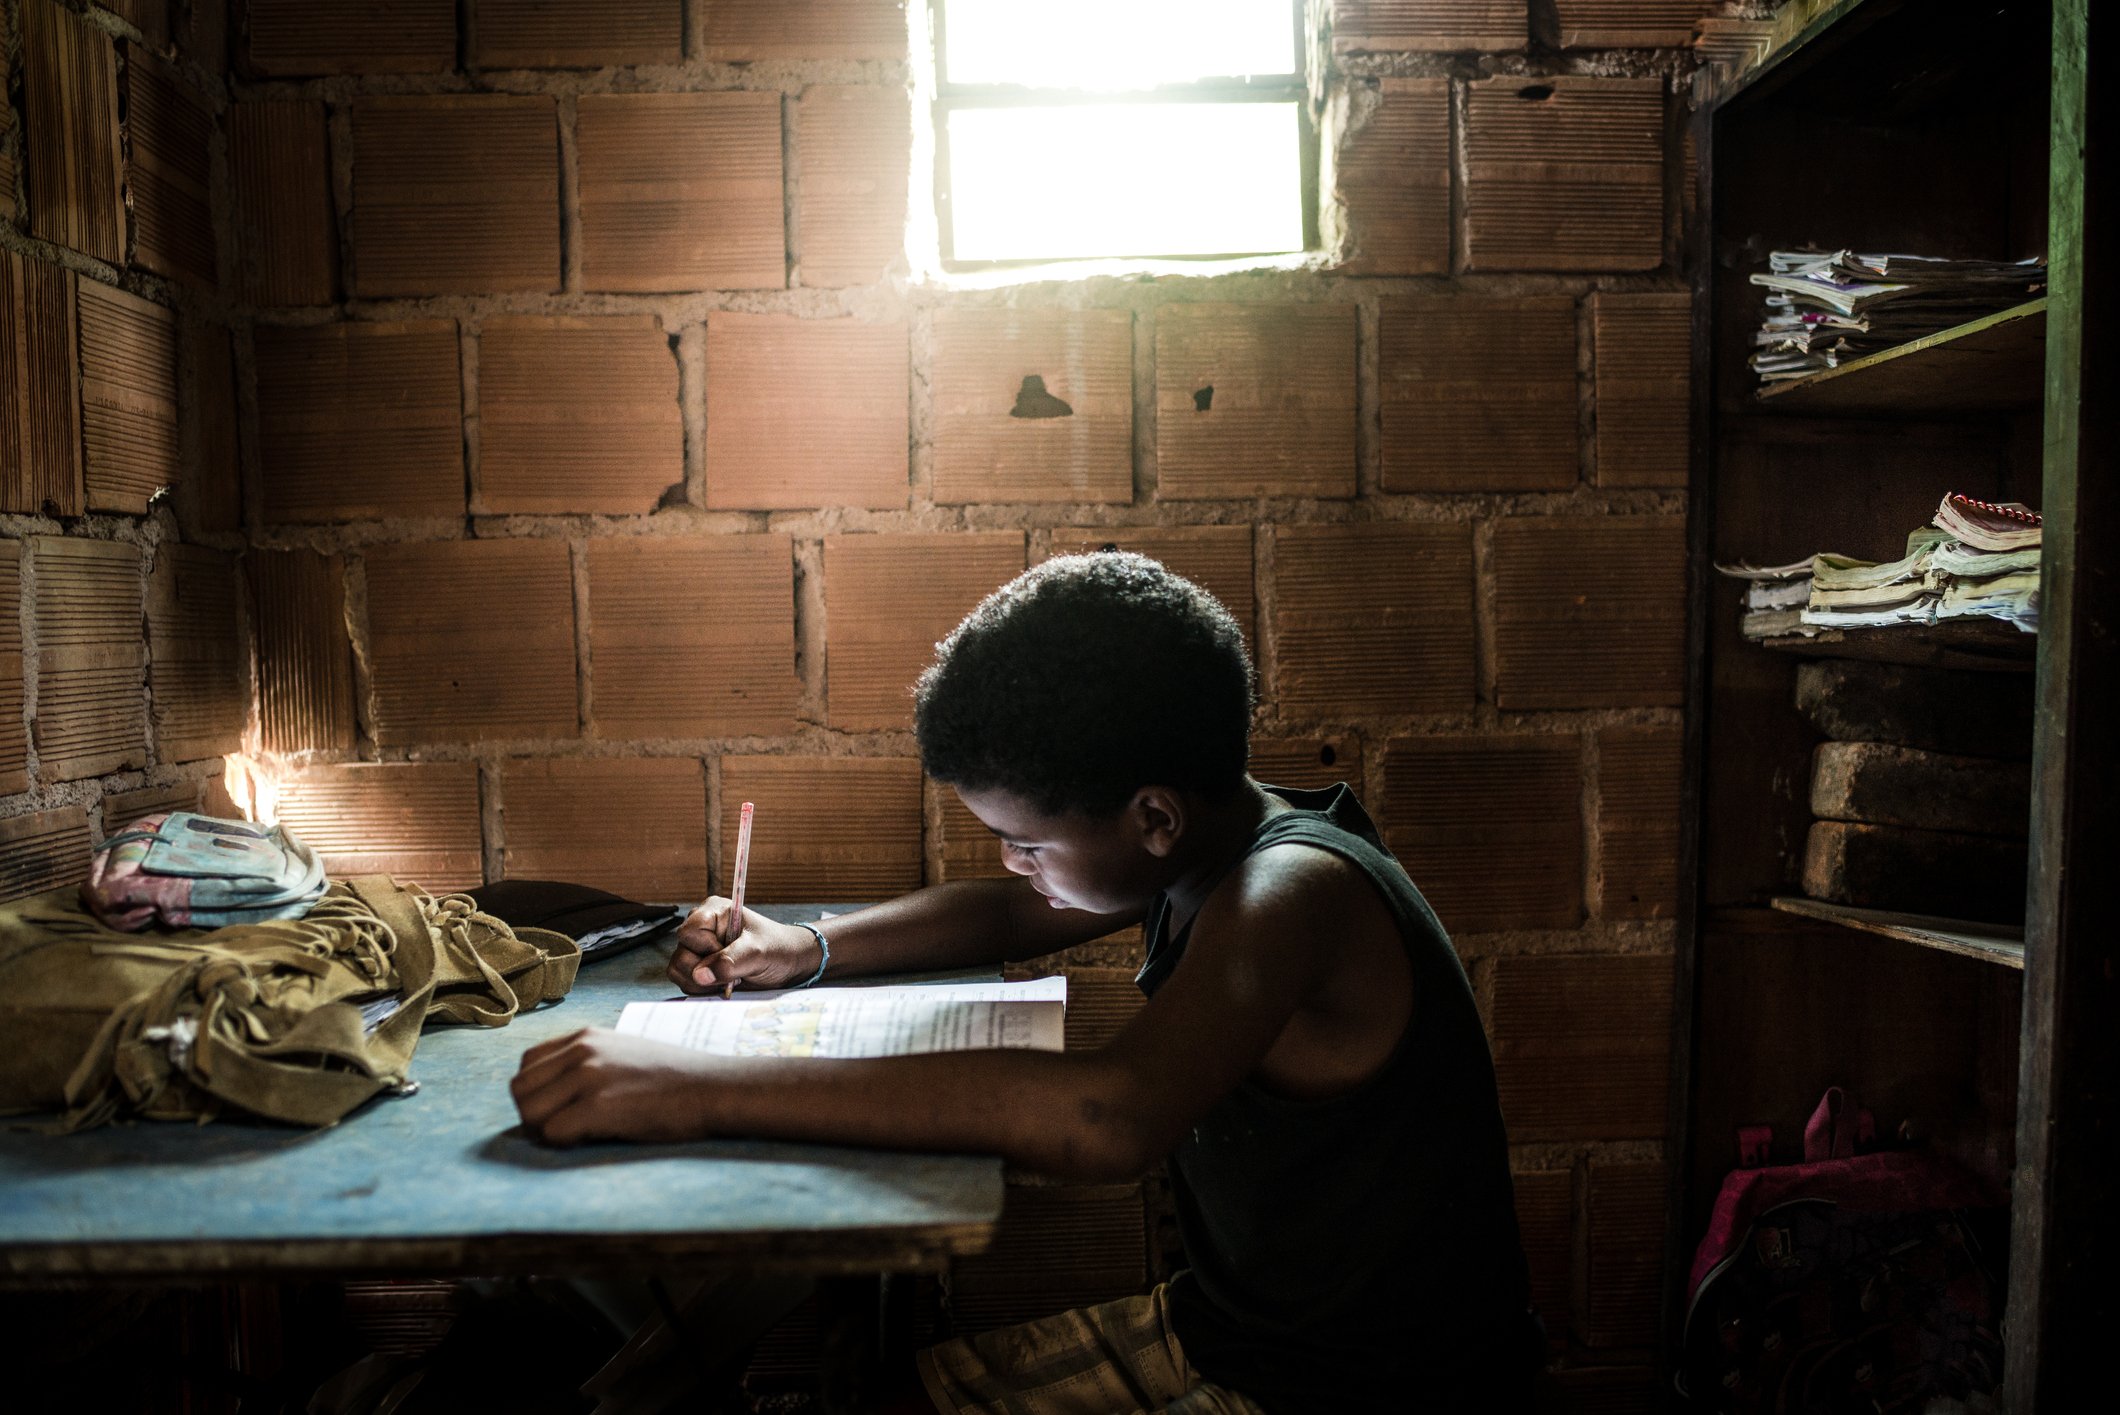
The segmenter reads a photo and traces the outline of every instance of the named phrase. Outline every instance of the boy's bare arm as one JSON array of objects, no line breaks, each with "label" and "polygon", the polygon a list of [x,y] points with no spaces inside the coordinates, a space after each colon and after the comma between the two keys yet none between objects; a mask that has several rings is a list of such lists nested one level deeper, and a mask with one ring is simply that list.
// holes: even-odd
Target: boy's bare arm
[{"label": "boy's bare arm", "polygon": [[1256,1067],[1334,960],[1344,893],[1315,870],[1264,865],[1254,856],[1203,908],[1184,962],[1122,1034],[1103,1051],[1066,1054],[996,1050],[842,1062],[714,1057],[606,1032],[583,1032],[528,1051],[512,1090],[530,1132],[559,1145],[600,1138],[677,1140],[721,1136],[755,1136],[933,1151],[998,1153],[1020,1166],[1060,1176],[1108,1180],[1134,1177],[1161,1157],[1198,1117]]},{"label": "boy's bare arm", "polygon": [[[889,973],[975,967],[1036,957],[1098,938],[1140,921],[1141,913],[1113,916],[1054,909],[1023,878],[1013,877],[938,884],[819,924],[831,940],[830,980]],[[679,931],[668,971],[672,981],[687,993],[704,994],[735,981],[766,988],[792,985],[816,974],[821,947],[808,928],[777,923],[747,908],[741,935],[728,941],[730,900],[717,896],[695,911]]]}]

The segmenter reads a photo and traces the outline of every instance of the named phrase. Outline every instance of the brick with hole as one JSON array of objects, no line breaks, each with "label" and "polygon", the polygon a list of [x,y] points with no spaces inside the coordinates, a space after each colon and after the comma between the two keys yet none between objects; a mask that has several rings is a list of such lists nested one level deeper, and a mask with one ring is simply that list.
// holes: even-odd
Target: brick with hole
[{"label": "brick with hole", "polygon": [[66,781],[98,776],[146,763],[144,591],[140,548],[125,542],[40,536],[30,541],[34,572],[33,616],[36,629],[36,707],[32,725],[41,781]]},{"label": "brick with hole", "polygon": [[99,260],[122,266],[126,259],[126,217],[122,187],[122,150],[118,116],[117,59],[112,37],[54,0],[24,0],[20,7],[23,120],[21,135],[30,234]]},{"label": "brick with hole", "polygon": [[258,714],[262,744],[266,751],[284,753],[320,750],[351,750],[355,744],[352,651],[346,625],[342,557],[303,549],[281,551],[253,550],[247,558],[257,649]]},{"label": "brick with hole", "polygon": [[462,393],[458,336],[453,320],[363,322],[291,327],[258,325],[254,330],[263,511],[267,522],[317,522],[388,517],[455,517],[465,514]]},{"label": "brick with hole", "polygon": [[1593,912],[1600,918],[1669,918],[1676,913],[1679,890],[1679,819],[1681,807],[1682,736],[1678,728],[1615,726],[1598,732],[1599,780]]},{"label": "brick with hole", "polygon": [[906,325],[715,311],[707,320],[706,504],[710,509],[775,510],[829,507],[901,509],[909,502],[908,457],[910,379]]},{"label": "brick with hole", "polygon": [[1364,779],[1361,742],[1348,735],[1325,738],[1254,738],[1250,745],[1248,773],[1263,783],[1303,790],[1318,790],[1345,783],[1360,796]]},{"label": "brick with hole", "polygon": [[[1372,109],[1345,112],[1332,158],[1330,185],[1338,199],[1342,269],[1353,274],[1441,274],[1449,271],[1451,259],[1450,194],[1450,84],[1447,79],[1389,78],[1378,80]],[[1336,107],[1365,101],[1343,97],[1333,100]]]},{"label": "brick with hole", "polygon": [[1664,1231],[1669,1207],[1666,1172],[1662,1164],[1607,1164],[1593,1161],[1588,1171],[1588,1305],[1584,1325],[1584,1340],[1593,1347],[1647,1348],[1656,1344],[1662,1288]]},{"label": "brick with hole", "polygon": [[864,285],[878,281],[904,253],[906,240],[907,182],[911,152],[911,116],[907,93],[896,88],[819,86],[803,92],[796,137],[802,177],[797,194],[797,218],[800,241],[800,279],[803,286],[828,288]]},{"label": "brick with hole", "polygon": [[573,585],[568,546],[560,540],[526,538],[377,545],[364,551],[374,734],[379,746],[575,737],[578,729]]},{"label": "brick with hole", "polygon": [[1965,832],[2021,839],[2026,836],[2031,806],[2031,771],[2027,764],[1929,752],[1877,742],[1826,742],[1814,751],[1810,801],[1813,814],[1821,819]]},{"label": "brick with hole", "polygon": [[134,264],[155,273],[211,290],[218,282],[218,257],[210,199],[210,152],[216,123],[210,104],[158,59],[131,45],[127,48],[124,132],[127,154],[126,183]]},{"label": "brick with hole", "polygon": [[700,57],[712,61],[793,60],[901,60],[907,56],[908,28],[905,0],[808,0],[798,4],[783,0],[704,0],[693,8],[702,32]]},{"label": "brick with hole", "polygon": [[1596,481],[1600,486],[1684,488],[1689,478],[1691,325],[1692,298],[1686,292],[1597,293],[1589,298],[1594,330],[1596,373]]},{"label": "brick with hole", "polygon": [[1662,78],[1502,77],[1470,83],[1466,123],[1465,268],[1472,271],[1630,271],[1656,269],[1663,261],[1664,91]]},{"label": "brick with hole", "polygon": [[486,320],[479,335],[478,411],[480,431],[476,509],[487,512],[530,514],[646,514],[684,482],[684,437],[676,356],[659,320],[651,315],[606,317],[517,317]]},{"label": "brick with hole", "polygon": [[1997,923],[2020,923],[2025,913],[2026,844],[1992,835],[1817,819],[1807,834],[1801,877],[1803,893],[1814,899],[1857,907]]},{"label": "brick with hole", "polygon": [[247,72],[263,76],[294,77],[345,74],[437,73],[454,68],[457,56],[457,3],[448,0],[247,0],[240,63]]},{"label": "brick with hole", "polygon": [[328,304],[337,298],[339,271],[339,235],[331,193],[331,173],[325,106],[319,101],[262,100],[232,103],[227,112],[227,133],[236,244],[236,289],[245,301],[260,306],[302,306]]},{"label": "brick with hole", "polygon": [[592,539],[587,546],[592,725],[598,738],[626,740],[785,734],[795,730],[800,684],[795,675],[794,568],[791,538],[773,533],[693,537],[625,537]]},{"label": "brick with hole", "polygon": [[786,282],[782,178],[781,99],[775,92],[588,94],[579,99],[576,125],[580,182],[580,233],[583,280],[590,291],[649,292],[783,287]]},{"label": "brick with hole", "polygon": [[148,815],[182,811],[216,815],[221,811],[209,807],[206,797],[206,779],[194,777],[153,787],[106,795],[103,799],[102,834],[106,839],[117,834],[130,824]]},{"label": "brick with hole", "polygon": [[172,39],[171,0],[93,0],[96,8],[106,11],[124,21],[140,32],[146,43],[158,50],[167,49]]},{"label": "brick with hole", "polygon": [[[19,225],[22,215],[19,197],[20,166],[17,151],[16,125],[12,103],[0,104],[0,221]],[[11,91],[11,57],[0,47],[0,91]]]},{"label": "brick with hole", "polygon": [[1684,48],[1693,44],[1696,20],[1721,8],[1711,0],[1555,0],[1562,47],[1571,48],[1643,47]]},{"label": "brick with hole", "polygon": [[1452,934],[1531,929],[1572,929],[1583,920],[1582,742],[1574,735],[1450,736],[1396,738],[1386,745],[1381,821],[1387,843]]},{"label": "brick with hole", "polygon": [[915,758],[725,756],[720,761],[719,853],[714,888],[726,894],[731,880],[740,804],[751,800],[756,809],[746,902],[872,902],[893,898],[922,884],[921,772]]},{"label": "brick with hole", "polygon": [[194,413],[188,423],[179,422],[187,439],[188,473],[178,479],[174,503],[180,524],[188,535],[204,532],[232,532],[241,529],[243,513],[241,476],[238,445],[233,337],[228,327],[196,317],[187,322],[182,336],[193,378]]},{"label": "brick with hole", "polygon": [[21,540],[0,540],[0,793],[14,793],[28,789],[27,758],[28,738],[24,716],[25,702],[24,645],[21,630]]},{"label": "brick with hole", "polygon": [[1109,1044],[1139,1013],[1147,1000],[1135,980],[1137,970],[1124,968],[1068,966],[1065,970],[1068,981],[1065,1027],[1065,1051],[1097,1050]]},{"label": "brick with hole", "polygon": [[1129,502],[1132,498],[1133,375],[1132,316],[1127,311],[944,308],[934,315],[932,381],[934,403],[933,496],[938,503],[1009,502]]},{"label": "brick with hole", "polygon": [[1387,491],[1562,491],[1577,485],[1579,464],[1576,307],[1573,296],[1452,296],[1385,301],[1381,312],[1382,484]]},{"label": "brick with hole", "polygon": [[1053,553],[1090,553],[1110,548],[1145,555],[1205,589],[1227,609],[1245,635],[1248,647],[1255,644],[1256,597],[1254,587],[1253,528],[1241,526],[1178,526],[1110,528],[1082,527],[1055,529],[1052,539]]},{"label": "brick with hole", "polygon": [[1506,50],[1524,47],[1528,39],[1528,10],[1524,0],[1331,0],[1333,49],[1340,54],[1415,51]]},{"label": "brick with hole", "polygon": [[1503,1114],[1512,1144],[1661,1138],[1665,1133],[1675,961],[1667,954],[1572,955],[1503,955],[1492,960],[1493,999],[1487,1020]]},{"label": "brick with hole", "polygon": [[88,509],[143,515],[152,500],[179,479],[181,462],[178,414],[176,317],[172,309],[79,276],[77,298],[81,355],[80,379],[84,485]]},{"label": "brick with hole", "polygon": [[980,600],[1025,569],[1025,543],[1021,531],[827,536],[823,548],[826,613],[827,724],[836,729],[864,730],[911,727],[913,684],[934,658],[934,648]]},{"label": "brick with hole", "polygon": [[1577,517],[1511,517],[1498,521],[1493,535],[1496,701],[1504,709],[1678,706],[1683,698],[1685,556],[1683,519],[1659,516],[1610,516],[1595,520]]},{"label": "brick with hole", "polygon": [[15,415],[0,418],[0,511],[77,517],[83,509],[76,295],[76,275],[60,266],[12,251],[0,252],[0,397]]},{"label": "brick with hole", "polygon": [[1350,497],[1355,494],[1356,310],[1350,305],[1279,305],[1196,304],[1163,306],[1156,315],[1158,498],[1167,501],[1273,496]]},{"label": "brick with hole", "polygon": [[233,555],[199,546],[166,543],[159,548],[147,585],[146,612],[156,756],[163,763],[192,761],[240,750],[249,712],[248,650],[241,634],[239,572]]},{"label": "brick with hole", "polygon": [[566,880],[648,902],[697,902],[708,893],[707,791],[704,764],[696,758],[649,757],[577,759],[513,759],[502,765],[501,782],[504,878]]},{"label": "brick with hole", "polygon": [[593,4],[556,4],[551,0],[480,0],[470,58],[477,68],[583,68],[681,63],[683,56],[683,0],[599,0]]},{"label": "brick with hole", "polygon": [[1515,1203],[1521,1241],[1530,1272],[1532,1302],[1545,1325],[1549,1344],[1563,1344],[1573,1325],[1574,1216],[1573,1174],[1569,1169],[1518,1171],[1513,1175]]},{"label": "brick with hole", "polygon": [[938,802],[938,861],[934,884],[964,879],[1007,879],[1014,874],[1004,864],[999,839],[962,802],[954,789],[945,783],[929,782],[928,787]]},{"label": "brick with hole", "polygon": [[1395,523],[1278,526],[1273,531],[1275,595],[1271,629],[1277,648],[1271,695],[1283,719],[1343,722],[1360,716],[1468,712],[1475,699],[1472,538],[1467,526]]},{"label": "brick with hole", "polygon": [[2030,755],[2035,694],[2028,674],[1965,672],[1846,660],[1819,660],[1798,665],[1794,703],[1800,713],[1817,732],[1832,740],[1885,743],[1945,754],[2021,760]]},{"label": "brick with hole", "polygon": [[379,873],[435,891],[468,888],[483,882],[479,768],[472,762],[437,762],[312,766],[281,783],[277,820],[317,851],[333,878]]},{"label": "brick with hole", "polygon": [[362,96],[351,104],[354,160],[352,293],[365,298],[518,292],[553,293],[561,287],[557,106],[549,96],[480,94],[425,96]]},{"label": "brick with hole", "polygon": [[0,819],[0,904],[55,888],[77,886],[87,875],[90,859],[90,833],[86,807],[75,805]]}]

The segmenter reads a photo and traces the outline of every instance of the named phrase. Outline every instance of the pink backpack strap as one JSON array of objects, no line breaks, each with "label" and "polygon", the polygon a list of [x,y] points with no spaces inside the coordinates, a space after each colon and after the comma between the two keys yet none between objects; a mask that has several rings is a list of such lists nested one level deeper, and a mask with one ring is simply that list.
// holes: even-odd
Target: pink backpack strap
[{"label": "pink backpack strap", "polygon": [[1806,1125],[1804,1135],[1804,1153],[1806,1163],[1848,1158],[1875,1146],[1875,1123],[1873,1113],[1850,1100],[1841,1087],[1828,1088]]}]

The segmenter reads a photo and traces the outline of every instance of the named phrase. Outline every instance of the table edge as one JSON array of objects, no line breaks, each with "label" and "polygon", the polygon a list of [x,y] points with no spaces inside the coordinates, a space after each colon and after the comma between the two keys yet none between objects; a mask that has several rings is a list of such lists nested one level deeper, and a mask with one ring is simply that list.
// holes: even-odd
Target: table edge
[{"label": "table edge", "polygon": [[376,1238],[296,1240],[80,1241],[0,1246],[0,1288],[79,1278],[134,1278],[160,1281],[362,1273],[402,1276],[499,1276],[540,1273],[651,1272],[709,1262],[812,1273],[943,1272],[954,1257],[982,1252],[992,1243],[997,1221],[805,1231],[600,1233],[526,1233],[457,1238]]}]

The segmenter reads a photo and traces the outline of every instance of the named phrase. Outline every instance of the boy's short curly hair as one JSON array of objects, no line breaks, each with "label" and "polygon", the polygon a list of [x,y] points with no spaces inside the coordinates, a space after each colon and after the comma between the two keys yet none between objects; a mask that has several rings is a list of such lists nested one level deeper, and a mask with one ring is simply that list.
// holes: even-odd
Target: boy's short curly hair
[{"label": "boy's short curly hair", "polygon": [[973,790],[1007,789],[1049,814],[1110,812],[1124,806],[1139,787],[1154,784],[1213,793],[1235,787],[1245,776],[1253,695],[1252,667],[1239,626],[1224,606],[1205,590],[1144,555],[1108,550],[1047,560],[989,595],[942,643],[916,688],[915,729],[926,772],[940,781]]}]

